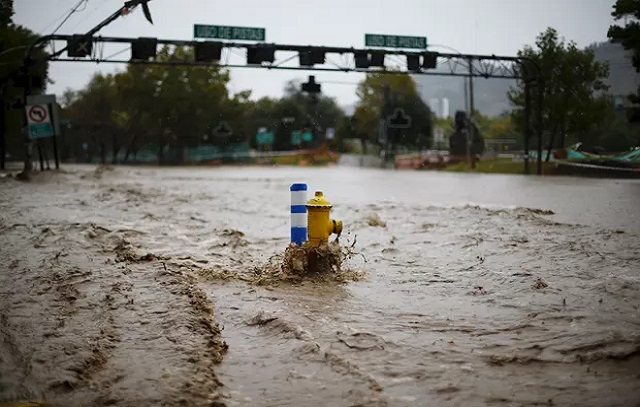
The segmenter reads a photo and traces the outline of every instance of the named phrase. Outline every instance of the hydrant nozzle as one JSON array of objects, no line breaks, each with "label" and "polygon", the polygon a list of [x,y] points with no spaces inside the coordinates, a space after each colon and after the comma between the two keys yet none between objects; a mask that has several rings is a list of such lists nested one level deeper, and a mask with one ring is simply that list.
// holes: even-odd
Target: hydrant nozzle
[{"label": "hydrant nozzle", "polygon": [[334,220],[330,219],[330,211],[332,207],[331,203],[324,197],[322,191],[316,191],[314,197],[307,202],[308,227],[307,228],[309,243],[315,246],[328,243],[329,236],[332,234],[340,235],[343,228],[342,222],[338,220]]}]

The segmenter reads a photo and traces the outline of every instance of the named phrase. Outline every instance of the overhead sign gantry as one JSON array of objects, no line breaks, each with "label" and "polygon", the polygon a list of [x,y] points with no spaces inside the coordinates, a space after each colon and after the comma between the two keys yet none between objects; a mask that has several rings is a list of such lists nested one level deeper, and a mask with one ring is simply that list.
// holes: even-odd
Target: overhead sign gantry
[{"label": "overhead sign gantry", "polygon": [[[213,65],[234,68],[254,68],[348,72],[394,74],[403,73],[429,75],[515,79],[525,82],[525,168],[528,173],[528,143],[531,133],[531,85],[535,85],[537,96],[538,174],[541,173],[542,139],[542,116],[543,78],[539,67],[532,60],[520,57],[485,55],[440,53],[427,50],[426,37],[395,36],[372,34],[365,34],[366,48],[290,45],[266,43],[266,30],[262,28],[194,25],[194,37],[229,41],[193,40],[189,41],[151,38],[104,37],[95,35],[99,30],[133,7],[142,4],[146,19],[152,22],[147,4],[149,0],[128,0],[124,6],[86,34],[74,35],[52,35],[41,37],[32,45],[25,59],[25,67],[30,61],[30,51],[47,44],[52,48],[47,60],[104,63],[124,63],[199,66]],[[164,60],[156,58],[158,45],[190,46],[194,51],[188,60]],[[103,55],[103,44],[128,44],[131,49],[130,58],[126,59]],[[230,64],[229,55],[235,49],[246,51],[246,64]],[[298,65],[289,64],[297,57]],[[61,49],[56,49],[60,42],[64,43]],[[245,43],[235,41],[251,41]]]}]

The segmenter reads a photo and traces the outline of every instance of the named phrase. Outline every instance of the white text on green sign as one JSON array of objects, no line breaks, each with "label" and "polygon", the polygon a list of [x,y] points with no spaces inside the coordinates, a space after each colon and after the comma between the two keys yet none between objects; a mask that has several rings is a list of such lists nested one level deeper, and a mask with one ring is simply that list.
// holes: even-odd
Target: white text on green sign
[{"label": "white text on green sign", "polygon": [[194,24],[194,38],[207,38],[246,41],[265,41],[265,28],[243,27],[224,26],[204,25]]},{"label": "white text on green sign", "polygon": [[256,136],[256,140],[257,144],[273,144],[274,142],[274,133],[272,132],[261,132],[259,131]]},{"label": "white text on green sign", "polygon": [[370,34],[365,34],[365,46],[374,47],[399,48],[427,49],[427,37],[401,36],[392,35]]}]

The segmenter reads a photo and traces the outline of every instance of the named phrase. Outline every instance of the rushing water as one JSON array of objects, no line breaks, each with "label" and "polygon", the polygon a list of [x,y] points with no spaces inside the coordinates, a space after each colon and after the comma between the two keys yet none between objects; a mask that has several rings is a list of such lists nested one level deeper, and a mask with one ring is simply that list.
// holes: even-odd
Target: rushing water
[{"label": "rushing water", "polygon": [[[202,291],[210,298],[229,350],[215,369],[229,406],[373,406],[478,405],[639,406],[640,396],[640,181],[626,180],[462,174],[335,167],[327,168],[118,168],[97,179],[76,176],[87,171],[81,167],[58,183],[44,185],[28,197],[15,195],[25,187],[13,185],[6,194],[5,207],[34,221],[53,218],[60,222],[99,224],[110,230],[128,231],[126,237],[140,249],[171,259],[187,259]],[[319,188],[334,205],[332,216],[343,221],[346,229],[340,242],[352,244],[358,253],[344,265],[365,275],[361,280],[343,283],[309,281],[301,284],[255,285],[233,276],[249,275],[287,247],[289,228],[289,186],[293,182],[307,182],[311,192]],[[225,271],[226,280],[208,271]]]}]

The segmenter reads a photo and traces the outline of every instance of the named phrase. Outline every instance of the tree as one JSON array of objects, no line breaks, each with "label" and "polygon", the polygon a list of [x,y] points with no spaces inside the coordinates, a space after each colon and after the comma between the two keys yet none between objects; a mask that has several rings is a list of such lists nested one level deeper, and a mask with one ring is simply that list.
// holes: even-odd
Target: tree
[{"label": "tree", "polygon": [[[612,16],[617,20],[631,18],[632,22],[626,23],[624,27],[616,25],[609,26],[608,35],[612,42],[621,44],[624,48],[632,53],[632,63],[637,72],[640,72],[640,24],[637,19],[640,19],[640,0],[617,0],[613,7]],[[640,121],[640,107],[636,107],[630,111],[629,119],[633,121]],[[636,95],[629,95],[629,100],[635,104],[640,104],[640,88],[639,86]]]},{"label": "tree", "polygon": [[0,27],[4,27],[9,25],[12,21],[12,17],[14,13],[13,6],[13,0],[2,0],[0,3]]},{"label": "tree", "polygon": [[118,113],[114,75],[95,74],[85,89],[74,94],[67,92],[63,98],[67,118],[73,123],[74,131],[69,137],[74,145],[86,144],[99,152],[102,164],[106,163],[107,157],[107,140],[110,136],[114,145],[118,129],[115,121]]},{"label": "tree", "polygon": [[[20,131],[22,127],[21,114],[17,114],[17,108],[23,101],[24,85],[23,68],[25,68],[25,53],[29,46],[37,39],[37,35],[29,30],[12,22],[13,13],[13,0],[1,0],[0,5],[0,93],[3,101],[0,114],[0,132],[4,135],[9,151],[22,153],[24,142]],[[35,78],[41,83],[43,90],[46,86],[48,65],[44,57],[44,52],[40,49],[35,49],[32,54],[33,63],[26,67],[29,78]],[[0,154],[5,155],[3,149]]]},{"label": "tree", "polygon": [[[185,149],[198,146],[202,141],[221,144],[230,140],[219,140],[214,137],[214,130],[222,120],[236,119],[239,123],[243,118],[234,116],[237,112],[237,99],[233,109],[227,109],[231,104],[226,86],[230,78],[228,71],[215,67],[196,67],[136,65],[130,64],[125,71],[112,75],[96,75],[85,89],[77,93],[65,112],[76,130],[87,129],[94,135],[89,141],[101,151],[105,151],[109,144],[114,163],[122,146],[126,145],[125,162],[131,155],[135,156],[139,148],[144,145],[155,148],[159,162],[183,162]],[[163,47],[157,54],[157,61],[189,60],[193,51],[184,47]],[[165,155],[166,151],[176,152],[171,158]],[[236,123],[231,123],[232,129]]]},{"label": "tree", "polygon": [[[431,111],[419,96],[415,82],[408,74],[396,74],[368,73],[365,78],[358,86],[356,93],[358,100],[354,114],[357,130],[364,147],[366,140],[378,144],[380,122],[381,118],[390,114],[397,108],[401,108],[413,119],[411,128],[395,132],[390,132],[394,144],[416,147],[426,147],[428,138],[431,133],[432,119]],[[386,107],[384,98],[385,86],[389,89],[389,99]]]},{"label": "tree", "polygon": [[[574,42],[565,43],[564,39],[560,39],[556,30],[551,27],[537,37],[535,49],[528,46],[518,52],[518,56],[529,58],[535,61],[541,69],[544,80],[544,101],[542,113],[543,121],[543,129],[549,131],[550,137],[548,147],[550,151],[553,146],[563,147],[567,136],[582,141],[587,135],[589,130],[603,121],[611,107],[611,100],[606,94],[607,87],[603,81],[608,77],[608,64],[595,61],[593,50],[580,50]],[[513,117],[519,131],[524,131],[524,81],[518,80],[515,88],[509,89],[508,98],[515,109]],[[535,91],[532,95],[531,117],[536,117],[538,105],[534,103],[536,96]],[[542,128],[535,131],[541,132]]]}]

